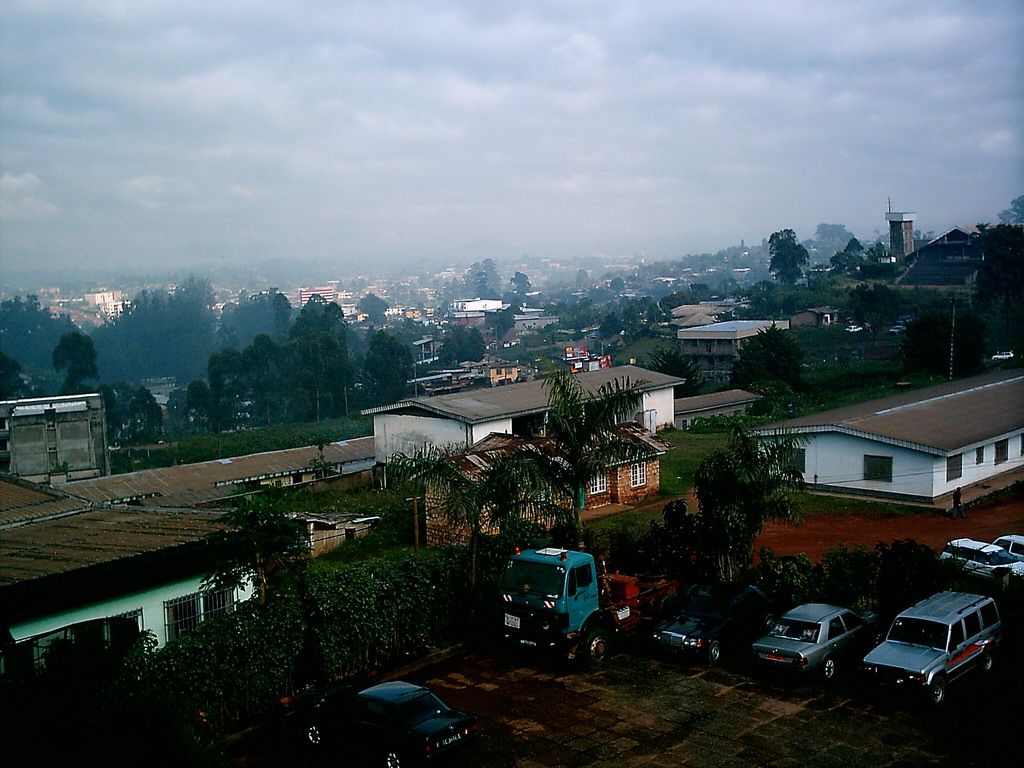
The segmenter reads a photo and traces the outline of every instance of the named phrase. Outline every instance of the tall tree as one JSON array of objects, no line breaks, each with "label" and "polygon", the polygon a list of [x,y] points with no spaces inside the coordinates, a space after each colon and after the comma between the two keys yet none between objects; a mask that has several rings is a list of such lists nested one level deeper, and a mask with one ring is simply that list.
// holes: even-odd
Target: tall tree
[{"label": "tall tree", "polygon": [[407,346],[394,336],[383,331],[378,331],[371,337],[363,365],[363,375],[366,394],[375,406],[396,402],[406,395],[413,372],[412,354]]},{"label": "tall tree", "polygon": [[486,345],[478,329],[473,327],[456,324],[450,326],[441,337],[441,345],[438,353],[439,361],[443,364],[457,364],[463,361],[481,361],[486,351]]},{"label": "tall tree", "polygon": [[694,478],[694,488],[698,502],[703,547],[716,560],[719,579],[733,582],[752,561],[754,540],[767,520],[794,520],[798,514],[791,493],[802,486],[802,476],[791,466],[794,444],[786,439],[769,439],[763,441],[735,426],[727,447],[714,452],[703,459]]},{"label": "tall tree", "polygon": [[700,374],[700,370],[691,357],[685,355],[675,346],[661,346],[650,356],[647,367],[657,372],[683,379],[683,383],[674,386],[674,394],[676,398],[698,395],[704,387],[704,381]]},{"label": "tall tree", "polygon": [[1004,320],[1009,332],[1012,317],[1021,315],[1021,307],[1024,302],[1024,226],[1001,224],[995,227],[983,228],[982,237],[985,259],[978,270],[976,282],[976,298],[980,303],[1001,306]]},{"label": "tall tree", "polygon": [[388,303],[371,292],[360,299],[357,305],[357,311],[367,314],[369,322],[375,325],[383,325],[386,320],[385,312],[389,307]]},{"label": "tall tree", "polygon": [[794,229],[785,229],[774,233],[769,238],[770,263],[769,270],[780,282],[792,285],[796,283],[802,275],[802,267],[808,263],[809,255],[805,247],[798,242]]},{"label": "tall tree", "polygon": [[52,353],[52,361],[55,371],[66,371],[61,390],[62,394],[78,394],[86,391],[84,382],[97,378],[96,352],[91,338],[80,332],[75,331],[62,335]]},{"label": "tall tree", "polygon": [[246,346],[259,334],[265,334],[279,342],[284,341],[287,336],[292,313],[292,309],[288,299],[274,287],[267,292],[263,292],[253,295],[242,294],[236,303],[232,303],[225,306],[221,316],[218,337],[222,345],[235,347],[240,349]]},{"label": "tall tree", "polygon": [[525,455],[514,453],[493,453],[483,466],[470,473],[452,459],[458,451],[429,447],[410,455],[400,453],[393,455],[388,464],[390,476],[413,492],[425,494],[427,508],[444,518],[452,527],[465,529],[469,534],[470,564],[470,583],[475,585],[477,576],[477,555],[480,538],[488,531],[504,529],[511,521],[521,519],[550,519],[560,509],[549,503],[548,486],[536,463]]},{"label": "tall tree", "polygon": [[509,281],[513,287],[515,293],[524,298],[532,289],[531,282],[527,275],[520,271],[516,271],[512,278]]},{"label": "tall tree", "polygon": [[30,295],[24,298],[16,297],[0,301],[0,345],[8,355],[17,360],[27,374],[41,374],[52,369],[52,351],[63,335],[78,330],[67,315],[54,316],[47,308],[41,306],[36,296]]},{"label": "tall tree", "polygon": [[961,377],[976,374],[982,370],[985,347],[985,324],[976,314],[958,309],[954,311],[953,306],[948,313],[932,310],[924,312],[908,323],[899,343],[907,370],[921,370],[945,377],[949,377],[952,351],[952,377]]},{"label": "tall tree", "polygon": [[1002,224],[1019,224],[1024,223],[1024,195],[1013,200],[1009,208],[1004,210],[999,213],[999,219]]},{"label": "tall tree", "polygon": [[126,439],[125,443],[129,445],[136,445],[157,442],[163,436],[163,416],[161,408],[148,388],[140,386],[134,392],[128,405],[127,418],[125,428]]},{"label": "tall tree", "polygon": [[303,526],[291,518],[288,512],[276,504],[274,499],[264,496],[246,497],[240,506],[225,513],[221,518],[228,528],[208,534],[205,538],[215,570],[204,580],[205,585],[217,589],[242,587],[247,584],[253,584],[260,603],[266,603],[271,595],[274,577],[284,568],[297,562],[308,553],[308,544]]},{"label": "tall tree", "polygon": [[5,399],[12,399],[20,396],[23,390],[23,382],[20,376],[20,371],[21,367],[17,360],[7,355],[0,349],[0,400]]},{"label": "tall tree", "polygon": [[742,345],[732,367],[730,379],[732,384],[737,387],[745,388],[756,382],[767,381],[782,381],[792,388],[797,389],[801,386],[801,372],[803,361],[803,351],[794,339],[776,326],[772,326],[760,331]]},{"label": "tall tree", "polygon": [[606,470],[609,465],[641,458],[636,444],[615,434],[611,428],[633,418],[642,405],[645,382],[615,379],[591,393],[584,390],[579,380],[569,370],[561,369],[550,373],[544,382],[548,398],[548,410],[545,417],[545,434],[557,447],[556,456],[538,456],[542,471],[552,485],[566,494],[573,506],[573,534],[578,542],[582,527],[580,516],[585,503],[586,488],[593,478]]}]

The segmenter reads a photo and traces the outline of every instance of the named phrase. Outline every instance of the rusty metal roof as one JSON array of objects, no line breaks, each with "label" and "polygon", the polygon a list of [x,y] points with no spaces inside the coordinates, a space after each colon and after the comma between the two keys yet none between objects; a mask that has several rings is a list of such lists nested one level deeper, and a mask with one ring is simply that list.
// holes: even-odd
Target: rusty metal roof
[{"label": "rusty metal roof", "polygon": [[739,389],[732,389],[727,391],[676,399],[673,404],[675,413],[687,413],[719,407],[749,403],[760,399],[759,395]]},{"label": "rusty metal roof", "polygon": [[64,517],[37,521],[0,531],[0,587],[130,558],[199,541],[207,533],[217,528],[220,513],[212,511],[180,510],[122,507],[81,512]]},{"label": "rusty metal roof", "polygon": [[88,503],[56,490],[12,478],[2,478],[0,482],[0,528],[5,528],[35,519],[59,517],[89,508]]},{"label": "rusty metal roof", "polygon": [[[544,379],[498,387],[472,390],[433,397],[419,397],[386,406],[366,410],[362,413],[428,413],[456,419],[471,424],[497,419],[545,412],[548,408],[548,398]],[[656,391],[682,383],[682,379],[635,366],[627,365],[575,374],[585,392],[594,393],[603,385],[616,381],[636,383],[643,382],[643,391]]]},{"label": "rusty metal roof", "polygon": [[[299,448],[253,454],[237,457],[70,482],[63,486],[69,493],[95,503],[143,502],[152,506],[187,507],[208,504],[236,496],[245,491],[243,484],[270,478],[287,476],[310,468],[312,462],[321,457],[317,445]],[[344,441],[333,442],[324,446],[322,459],[327,463],[344,471],[345,466],[375,460],[374,437],[362,437]]]},{"label": "rusty metal roof", "polygon": [[968,378],[767,425],[757,430],[758,435],[782,432],[805,433],[834,431],[863,436],[942,455],[951,454],[963,449],[1024,428],[1024,371],[1008,370]]}]

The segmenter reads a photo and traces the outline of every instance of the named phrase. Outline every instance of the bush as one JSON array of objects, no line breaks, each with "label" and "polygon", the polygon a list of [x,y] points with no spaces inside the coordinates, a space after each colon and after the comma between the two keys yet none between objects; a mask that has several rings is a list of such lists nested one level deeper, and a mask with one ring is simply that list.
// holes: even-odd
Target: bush
[{"label": "bush", "polygon": [[761,548],[758,557],[758,562],[752,569],[751,575],[753,582],[767,594],[774,597],[784,604],[794,605],[815,600],[817,596],[817,587],[814,566],[805,554],[777,557],[769,548]]},{"label": "bush", "polygon": [[817,600],[845,607],[874,610],[876,606],[876,589],[878,562],[877,552],[860,546],[850,548],[841,543],[826,550],[821,560],[814,568],[816,580]]}]

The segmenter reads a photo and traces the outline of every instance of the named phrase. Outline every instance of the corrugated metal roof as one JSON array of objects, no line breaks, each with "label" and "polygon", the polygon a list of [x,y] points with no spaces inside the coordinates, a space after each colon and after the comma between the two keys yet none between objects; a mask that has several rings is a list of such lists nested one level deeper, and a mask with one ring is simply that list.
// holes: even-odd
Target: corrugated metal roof
[{"label": "corrugated metal roof", "polygon": [[951,453],[1024,428],[1024,373],[1012,369],[946,383],[768,425],[756,430],[759,435],[782,431],[800,433],[834,431],[858,434],[941,454]]},{"label": "corrugated metal roof", "polygon": [[[309,468],[313,460],[321,457],[317,445],[299,448],[252,454],[243,456],[71,482],[63,486],[69,493],[95,503],[114,503],[140,500],[152,506],[187,507],[208,503],[238,495],[242,491],[238,484],[261,479],[289,475]],[[375,459],[374,437],[362,437],[326,444],[323,450],[323,460],[329,464],[341,467]]]},{"label": "corrugated metal roof", "polygon": [[750,392],[739,389],[732,389],[727,391],[676,399],[674,403],[674,409],[676,413],[683,413],[736,404],[741,404],[758,400],[760,396]]},{"label": "corrugated metal roof", "polygon": [[[544,379],[527,382],[486,389],[480,389],[428,398],[422,397],[374,409],[368,409],[363,413],[431,413],[472,424],[497,419],[543,412],[549,407]],[[587,393],[594,393],[602,386],[613,381],[644,382],[644,391],[654,391],[681,384],[683,379],[629,365],[575,374]]]},{"label": "corrugated metal roof", "polygon": [[188,510],[117,508],[87,511],[65,517],[31,523],[0,531],[0,587],[132,557],[198,541],[207,533],[217,528],[219,513]]},{"label": "corrugated metal roof", "polygon": [[0,482],[0,528],[16,525],[33,519],[50,518],[69,514],[86,509],[89,505],[80,499],[70,497],[66,494],[23,481],[3,478]]}]

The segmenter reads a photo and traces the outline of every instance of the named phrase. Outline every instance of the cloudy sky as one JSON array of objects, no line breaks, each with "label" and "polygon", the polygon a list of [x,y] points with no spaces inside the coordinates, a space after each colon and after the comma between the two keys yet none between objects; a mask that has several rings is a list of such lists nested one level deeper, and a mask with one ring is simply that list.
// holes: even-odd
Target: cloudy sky
[{"label": "cloudy sky", "polygon": [[885,206],[917,212],[917,226],[926,231],[992,220],[1024,191],[1024,3],[1020,0],[645,0],[5,0],[0,6],[1,257],[7,268],[114,264],[154,268],[284,258],[336,260],[355,272],[398,261],[643,253],[655,260],[756,241],[788,226],[809,239],[818,223],[841,223],[864,239],[885,228]]}]

